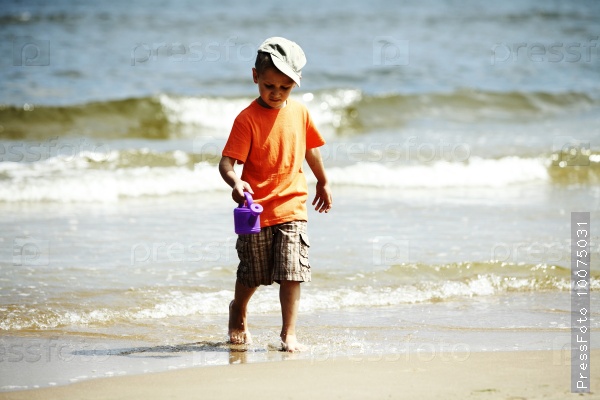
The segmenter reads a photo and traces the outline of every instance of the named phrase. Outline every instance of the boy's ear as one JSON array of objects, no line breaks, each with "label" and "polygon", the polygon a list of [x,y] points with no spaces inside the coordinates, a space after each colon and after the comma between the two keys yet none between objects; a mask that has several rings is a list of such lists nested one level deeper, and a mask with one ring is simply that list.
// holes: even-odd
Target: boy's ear
[{"label": "boy's ear", "polygon": [[252,72],[253,78],[254,83],[258,83],[258,73],[256,69],[257,68],[252,68]]}]

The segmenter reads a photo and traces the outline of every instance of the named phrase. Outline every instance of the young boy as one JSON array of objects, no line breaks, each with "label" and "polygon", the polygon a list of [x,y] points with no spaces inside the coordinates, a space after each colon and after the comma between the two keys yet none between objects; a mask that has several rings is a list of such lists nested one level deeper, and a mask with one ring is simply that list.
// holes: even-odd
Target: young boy
[{"label": "young boy", "polygon": [[[237,204],[244,201],[244,191],[251,193],[255,201],[265,208],[261,216],[261,233],[255,234],[239,235],[236,245],[240,262],[238,266],[234,299],[229,306],[229,337],[232,344],[251,343],[247,320],[247,304],[258,286],[279,283],[282,318],[281,339],[283,350],[291,352],[300,351],[303,346],[298,343],[295,329],[300,297],[300,282],[312,280],[308,259],[307,212],[306,201],[309,194],[302,166],[305,158],[317,180],[316,193],[312,204],[319,213],[331,210],[332,198],[319,149],[325,142],[315,127],[305,106],[288,98],[294,85],[300,86],[301,70],[306,62],[304,52],[296,43],[280,37],[273,37],[266,40],[259,48],[252,74],[254,82],[258,85],[259,97],[236,117],[219,165],[221,176],[232,188],[232,198]],[[244,166],[240,179],[233,168],[236,161]]]}]

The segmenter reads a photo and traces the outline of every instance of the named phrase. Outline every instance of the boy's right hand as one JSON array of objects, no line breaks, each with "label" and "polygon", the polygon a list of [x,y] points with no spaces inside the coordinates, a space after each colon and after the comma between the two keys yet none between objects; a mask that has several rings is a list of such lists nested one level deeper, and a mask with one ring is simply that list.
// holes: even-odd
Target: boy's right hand
[{"label": "boy's right hand", "polygon": [[248,191],[250,194],[254,194],[250,184],[238,178],[235,172],[234,167],[236,161],[234,158],[223,156],[219,163],[219,171],[222,177],[228,185],[232,186],[232,197],[235,202],[239,204],[245,201],[244,191]]},{"label": "boy's right hand", "polygon": [[241,180],[235,184],[232,191],[232,197],[235,202],[239,204],[244,202],[245,200],[244,191],[246,191],[250,193],[250,194],[254,194],[254,193],[251,187],[247,182]]}]

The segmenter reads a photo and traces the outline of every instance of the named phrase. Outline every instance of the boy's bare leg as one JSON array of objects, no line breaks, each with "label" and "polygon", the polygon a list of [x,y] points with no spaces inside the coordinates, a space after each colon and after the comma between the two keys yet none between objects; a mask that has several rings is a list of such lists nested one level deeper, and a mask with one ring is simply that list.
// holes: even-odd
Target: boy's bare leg
[{"label": "boy's bare leg", "polygon": [[250,299],[257,288],[255,287],[251,288],[247,287],[236,280],[234,300],[232,300],[229,306],[229,316],[228,333],[231,344],[250,344],[252,341],[247,322],[247,306]]},{"label": "boy's bare leg", "polygon": [[283,350],[290,352],[302,351],[306,347],[298,343],[296,335],[296,323],[301,293],[300,282],[294,281],[280,281],[280,299],[282,314],[282,328],[280,337],[283,345]]}]

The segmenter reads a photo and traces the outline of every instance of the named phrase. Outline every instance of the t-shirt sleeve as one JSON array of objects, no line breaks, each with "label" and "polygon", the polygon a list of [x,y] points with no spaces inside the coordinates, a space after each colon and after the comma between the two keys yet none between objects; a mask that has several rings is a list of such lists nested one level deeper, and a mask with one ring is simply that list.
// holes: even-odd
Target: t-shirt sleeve
[{"label": "t-shirt sleeve", "polygon": [[250,151],[252,134],[250,126],[241,113],[234,121],[230,134],[222,152],[222,156],[230,157],[235,159],[244,164]]},{"label": "t-shirt sleeve", "polygon": [[306,118],[306,148],[309,149],[318,147],[322,146],[326,143],[318,130],[315,125],[307,110],[305,108]]}]

